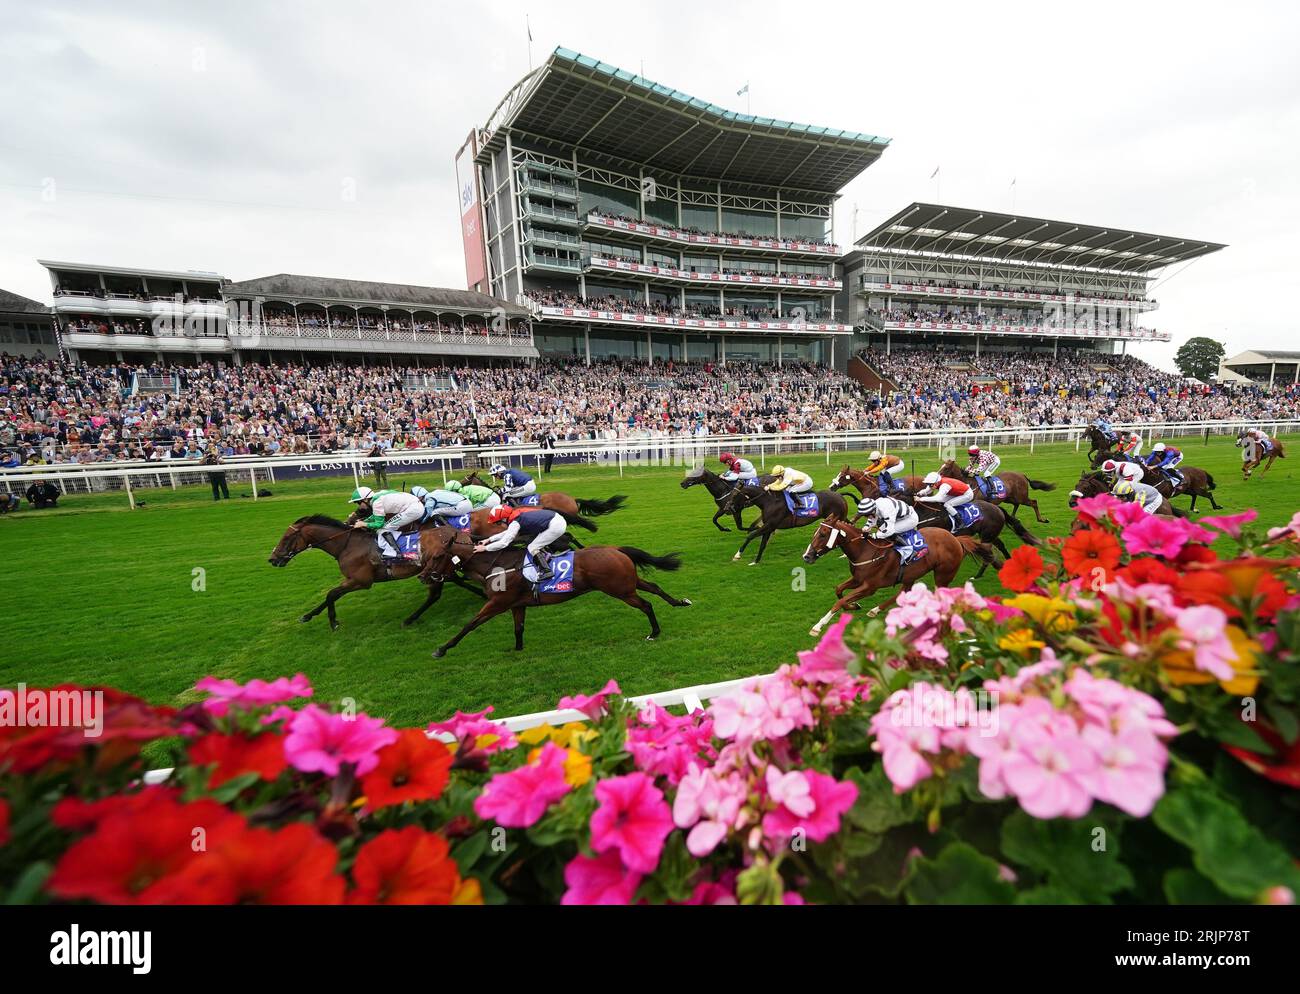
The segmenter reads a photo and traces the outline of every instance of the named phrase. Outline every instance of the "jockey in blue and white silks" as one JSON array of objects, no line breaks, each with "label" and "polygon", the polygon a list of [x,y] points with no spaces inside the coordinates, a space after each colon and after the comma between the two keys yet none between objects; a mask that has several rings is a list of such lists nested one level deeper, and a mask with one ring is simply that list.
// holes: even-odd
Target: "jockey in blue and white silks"
[{"label": "jockey in blue and white silks", "polygon": [[503,488],[503,496],[508,500],[515,500],[530,496],[536,493],[536,484],[532,476],[520,469],[509,468],[501,464],[495,464],[490,471],[492,476],[501,480]]},{"label": "jockey in blue and white silks", "polygon": [[1184,475],[1175,468],[1183,461],[1184,454],[1178,449],[1161,442],[1155,444],[1152,450],[1144,459],[1147,466],[1161,470],[1176,484],[1182,485]]},{"label": "jockey in blue and white silks", "polygon": [[555,511],[543,509],[511,508],[502,506],[490,511],[489,521],[495,523],[503,521],[508,522],[506,529],[476,546],[475,552],[495,552],[506,548],[518,537],[529,539],[526,549],[537,567],[539,580],[549,579],[554,575],[550,567],[550,555],[548,547],[565,534],[567,523],[564,517]]},{"label": "jockey in blue and white silks", "polygon": [[914,507],[891,497],[865,498],[858,503],[858,513],[866,518],[866,532],[873,537],[892,540],[902,565],[906,565],[914,556],[916,549],[913,535],[919,526],[919,517]]},{"label": "jockey in blue and white silks", "polygon": [[427,521],[436,516],[441,518],[458,517],[471,513],[473,509],[472,501],[463,494],[444,489],[428,490],[422,486],[413,486],[410,493],[422,502],[425,508],[424,520]]},{"label": "jockey in blue and white silks", "polygon": [[750,481],[758,479],[758,472],[751,461],[739,458],[730,452],[723,452],[720,456],[720,461],[728,469],[720,476],[723,480],[731,483],[735,486],[744,486]]}]

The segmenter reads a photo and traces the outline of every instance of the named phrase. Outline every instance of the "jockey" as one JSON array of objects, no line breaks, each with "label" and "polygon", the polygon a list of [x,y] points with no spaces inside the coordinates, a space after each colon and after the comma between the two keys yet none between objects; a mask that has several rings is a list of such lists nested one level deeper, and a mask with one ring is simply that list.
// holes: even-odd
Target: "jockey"
[{"label": "jockey", "polygon": [[1143,483],[1137,483],[1121,480],[1115,486],[1111,493],[1123,500],[1136,500],[1140,507],[1148,514],[1155,514],[1163,503],[1164,497],[1153,487]]},{"label": "jockey", "polygon": [[731,483],[735,486],[743,486],[758,478],[758,474],[752,462],[736,457],[732,452],[723,452],[720,456],[720,462],[729,468],[721,475],[721,479]]},{"label": "jockey", "polygon": [[900,564],[904,566],[914,557],[916,550],[913,537],[919,525],[919,518],[914,507],[894,498],[884,497],[876,499],[865,498],[858,503],[858,514],[866,518],[866,532],[874,538],[891,539],[900,558]]},{"label": "jockey", "polygon": [[507,548],[518,536],[529,539],[527,550],[537,567],[539,580],[551,579],[554,575],[550,567],[550,555],[548,547],[566,533],[567,523],[564,517],[555,511],[533,508],[513,508],[504,506],[492,509],[488,519],[490,523],[508,522],[507,528],[500,533],[476,546],[475,552],[494,552]]},{"label": "jockey", "polygon": [[1119,441],[1119,452],[1134,459],[1140,456],[1142,447],[1142,438],[1139,432],[1130,432],[1125,436],[1121,437]]},{"label": "jockey", "polygon": [[1144,477],[1144,470],[1142,465],[1136,462],[1113,459],[1107,459],[1101,464],[1100,469],[1118,480],[1136,483]]},{"label": "jockey", "polygon": [[501,464],[495,464],[490,471],[491,476],[498,478],[502,481],[504,498],[508,501],[516,500],[536,494],[536,484],[532,477],[522,470],[509,468]]},{"label": "jockey", "polygon": [[405,527],[421,521],[425,515],[425,505],[413,495],[389,490],[373,491],[368,486],[356,488],[349,502],[357,505],[358,514],[371,513],[355,524],[355,528],[369,528],[377,531],[377,540],[381,555],[387,558],[401,558],[396,546],[396,538]]},{"label": "jockey", "polygon": [[1144,459],[1145,464],[1149,467],[1160,469],[1176,484],[1182,484],[1184,475],[1175,468],[1184,460],[1183,452],[1162,442],[1155,444],[1151,452]]},{"label": "jockey", "polygon": [[883,455],[880,450],[870,452],[868,464],[865,469],[865,474],[869,477],[877,480],[878,489],[883,494],[889,494],[895,487],[895,482],[892,475],[892,470],[901,469],[903,462],[899,457],[892,455]]},{"label": "jockey", "polygon": [[437,489],[431,492],[422,486],[413,486],[410,493],[422,502],[425,508],[425,516],[423,520],[427,521],[436,516],[442,518],[457,517],[471,513],[473,506],[468,497],[445,489]]},{"label": "jockey", "polygon": [[932,472],[925,477],[923,489],[916,494],[916,500],[928,503],[942,503],[950,516],[955,521],[958,507],[971,503],[976,495],[969,485],[957,479],[941,476],[940,472]]},{"label": "jockey", "polygon": [[968,475],[977,475],[986,480],[991,479],[1000,467],[1000,457],[990,450],[983,450],[977,445],[971,445],[968,450],[970,458],[966,471]]},{"label": "jockey", "polygon": [[501,505],[501,496],[488,487],[476,485],[465,485],[457,480],[452,480],[445,483],[444,490],[461,495],[469,500],[474,511],[484,507],[490,509]]},{"label": "jockey", "polygon": [[811,477],[797,469],[777,465],[773,467],[772,474],[778,478],[763,489],[770,491],[787,491],[791,494],[799,494],[808,492],[813,489],[813,481]]}]

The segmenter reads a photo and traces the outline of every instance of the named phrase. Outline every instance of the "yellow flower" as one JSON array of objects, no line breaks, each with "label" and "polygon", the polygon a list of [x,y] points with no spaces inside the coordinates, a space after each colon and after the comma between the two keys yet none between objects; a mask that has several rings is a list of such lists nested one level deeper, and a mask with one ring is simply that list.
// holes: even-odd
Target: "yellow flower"
[{"label": "yellow flower", "polygon": [[462,881],[452,898],[452,905],[484,905],[480,883],[477,878],[470,877]]},{"label": "yellow flower", "polygon": [[[1250,639],[1246,632],[1238,626],[1229,625],[1225,632],[1236,653],[1232,665],[1236,675],[1229,680],[1218,681],[1224,691],[1234,696],[1252,696],[1259,684],[1259,673],[1255,664],[1263,649],[1257,641]],[[1186,651],[1174,651],[1162,658],[1163,667],[1170,682],[1175,685],[1201,685],[1215,682],[1215,678],[1210,674],[1195,667],[1193,653]]]},{"label": "yellow flower", "polygon": [[[582,786],[590,780],[592,775],[592,758],[572,748],[567,748],[564,766],[566,783],[575,788]],[[527,761],[530,765],[537,762],[541,752],[541,748],[535,748],[527,755]]]},{"label": "yellow flower", "polygon": [[999,640],[999,647],[1023,656],[1028,656],[1031,650],[1044,648],[1046,643],[1035,638],[1033,632],[1027,628],[1012,631]]},{"label": "yellow flower", "polygon": [[1020,594],[1015,597],[1002,600],[1004,605],[1021,610],[1046,631],[1054,633],[1066,633],[1074,630],[1078,623],[1075,617],[1078,606],[1061,598],[1051,598],[1034,594]]},{"label": "yellow flower", "polygon": [[599,733],[585,722],[574,721],[558,727],[547,724],[536,726],[521,733],[517,736],[520,743],[527,745],[539,745],[549,740],[562,747],[568,748],[597,737]]}]

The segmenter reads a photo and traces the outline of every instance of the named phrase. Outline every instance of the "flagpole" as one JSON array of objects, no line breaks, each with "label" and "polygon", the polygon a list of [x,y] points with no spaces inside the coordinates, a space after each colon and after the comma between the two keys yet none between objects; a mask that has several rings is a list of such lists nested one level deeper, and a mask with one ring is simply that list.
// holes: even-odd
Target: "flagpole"
[{"label": "flagpole", "polygon": [[528,50],[529,70],[532,71],[533,67],[533,50],[532,46],[533,38],[531,33],[530,16],[526,14],[526,27],[528,42]]}]

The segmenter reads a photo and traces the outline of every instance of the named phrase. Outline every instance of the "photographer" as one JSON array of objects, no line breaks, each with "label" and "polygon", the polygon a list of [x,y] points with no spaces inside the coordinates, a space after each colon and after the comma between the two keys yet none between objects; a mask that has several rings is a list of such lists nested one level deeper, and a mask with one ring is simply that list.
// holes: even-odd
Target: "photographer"
[{"label": "photographer", "polygon": [[[225,471],[208,473],[214,501],[218,501],[223,498],[230,499]],[[217,466],[222,464],[221,444],[219,438],[214,436],[200,461],[200,465],[211,466]]]}]

